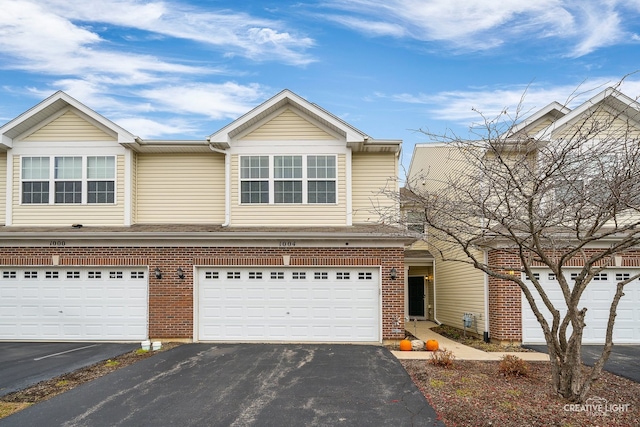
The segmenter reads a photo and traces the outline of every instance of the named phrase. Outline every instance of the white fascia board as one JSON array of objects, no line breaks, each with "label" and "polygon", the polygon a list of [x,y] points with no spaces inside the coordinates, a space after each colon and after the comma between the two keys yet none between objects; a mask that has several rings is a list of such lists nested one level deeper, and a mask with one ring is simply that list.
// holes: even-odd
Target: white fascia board
[{"label": "white fascia board", "polygon": [[13,139],[3,134],[2,133],[0,141],[0,145],[2,145],[1,149],[2,148],[6,150],[12,148],[13,143]]},{"label": "white fascia board", "polygon": [[347,142],[347,144],[353,151],[358,152],[392,152],[399,153],[401,149],[402,140],[381,140],[371,139],[367,138],[359,141],[353,142]]},{"label": "white fascia board", "polygon": [[0,128],[0,133],[4,137],[6,132],[12,129],[17,125],[23,122],[48,107],[56,101],[61,98],[64,93],[62,91],[58,91],[42,101],[8,122]]}]

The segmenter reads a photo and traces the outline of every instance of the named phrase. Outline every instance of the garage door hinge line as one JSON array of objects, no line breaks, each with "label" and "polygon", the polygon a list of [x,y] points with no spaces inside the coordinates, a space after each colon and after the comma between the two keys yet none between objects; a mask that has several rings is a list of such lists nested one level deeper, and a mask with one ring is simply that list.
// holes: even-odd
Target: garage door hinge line
[{"label": "garage door hinge line", "polygon": [[48,355],[41,357],[33,359],[35,361],[37,361],[51,357],[77,351],[84,349],[85,349],[98,346],[100,344],[93,344],[95,345],[91,345],[79,348],[66,351]]}]

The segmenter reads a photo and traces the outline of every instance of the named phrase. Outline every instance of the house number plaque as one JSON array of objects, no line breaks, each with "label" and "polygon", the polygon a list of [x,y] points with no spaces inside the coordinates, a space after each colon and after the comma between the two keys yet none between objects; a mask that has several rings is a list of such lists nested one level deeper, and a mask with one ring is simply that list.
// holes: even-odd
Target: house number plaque
[{"label": "house number plaque", "polygon": [[296,242],[294,241],[280,241],[279,244],[280,247],[291,247],[296,246]]}]

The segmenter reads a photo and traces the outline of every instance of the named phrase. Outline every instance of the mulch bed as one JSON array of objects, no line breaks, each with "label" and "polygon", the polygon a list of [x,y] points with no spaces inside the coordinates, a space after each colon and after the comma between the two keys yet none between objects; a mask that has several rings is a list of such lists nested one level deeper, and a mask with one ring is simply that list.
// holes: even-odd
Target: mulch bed
[{"label": "mulch bed", "polygon": [[586,405],[571,406],[570,402],[556,396],[551,387],[550,363],[546,362],[528,362],[529,372],[525,377],[506,376],[499,373],[499,362],[473,361],[454,361],[453,366],[449,368],[434,366],[423,360],[402,360],[401,362],[415,383],[447,426],[468,427],[496,426],[507,427],[539,426],[544,427],[553,426],[572,427],[595,426],[622,426],[635,427],[640,426],[640,384],[604,371],[593,387]]}]

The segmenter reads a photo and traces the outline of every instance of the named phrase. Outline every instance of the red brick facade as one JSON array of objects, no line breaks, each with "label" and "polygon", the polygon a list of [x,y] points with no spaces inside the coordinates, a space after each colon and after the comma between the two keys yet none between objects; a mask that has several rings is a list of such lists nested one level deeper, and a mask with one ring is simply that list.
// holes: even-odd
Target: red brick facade
[{"label": "red brick facade", "polygon": [[[492,340],[501,341],[522,341],[522,316],[521,293],[520,287],[513,282],[488,276],[488,293],[490,336]],[[505,266],[505,269],[512,268],[519,275],[521,266],[520,261],[515,253],[503,250],[494,250],[489,252],[488,257],[488,261],[490,265],[498,265]]]},{"label": "red brick facade", "polygon": [[[283,266],[283,255],[290,255],[290,266],[381,266],[382,310],[382,337],[385,341],[404,338],[404,251],[402,247],[370,248],[355,248],[318,247],[302,248],[242,247],[66,247],[44,248],[11,247],[3,248],[0,257],[0,265],[11,266],[52,266],[56,257],[58,265],[89,266],[149,266],[149,337],[154,338],[193,338],[194,299],[193,278],[194,266],[221,265],[250,266]],[[157,279],[153,273],[157,266],[164,273],[162,279]],[[179,279],[175,273],[179,266],[185,272],[185,279]],[[395,280],[390,279],[390,271],[394,267],[398,273]]]}]

